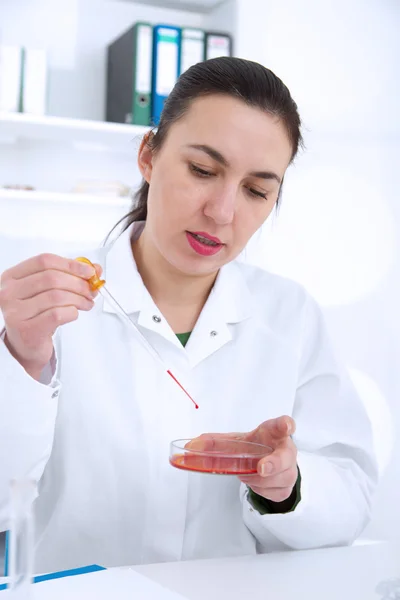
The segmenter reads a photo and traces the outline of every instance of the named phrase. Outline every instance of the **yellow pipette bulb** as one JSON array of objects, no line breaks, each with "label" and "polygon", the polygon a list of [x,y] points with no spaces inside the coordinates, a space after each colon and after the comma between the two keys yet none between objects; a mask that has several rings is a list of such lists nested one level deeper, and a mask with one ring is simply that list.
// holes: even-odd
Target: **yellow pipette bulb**
[{"label": "yellow pipette bulb", "polygon": [[[101,280],[98,276],[96,272],[92,277],[88,279],[88,281],[92,289],[92,291],[96,291],[98,290],[106,284],[105,280]],[[88,259],[84,257],[78,257],[76,260],[87,264],[95,268],[92,262]]]}]

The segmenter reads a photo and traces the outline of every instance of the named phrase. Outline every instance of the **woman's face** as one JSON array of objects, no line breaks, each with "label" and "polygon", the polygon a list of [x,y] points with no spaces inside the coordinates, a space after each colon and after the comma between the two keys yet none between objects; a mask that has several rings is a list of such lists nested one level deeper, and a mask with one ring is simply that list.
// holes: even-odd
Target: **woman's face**
[{"label": "woman's face", "polygon": [[150,185],[148,199],[148,217],[143,235],[147,244],[149,240],[166,261],[181,272],[190,275],[204,275],[214,273],[222,266],[238,256],[254,233],[259,229],[273,209],[278,197],[280,185],[291,158],[292,148],[285,129],[279,120],[234,98],[221,96],[208,96],[195,100],[184,117],[172,125],[162,147],[153,155],[146,144],[142,144],[139,156],[139,168]]}]

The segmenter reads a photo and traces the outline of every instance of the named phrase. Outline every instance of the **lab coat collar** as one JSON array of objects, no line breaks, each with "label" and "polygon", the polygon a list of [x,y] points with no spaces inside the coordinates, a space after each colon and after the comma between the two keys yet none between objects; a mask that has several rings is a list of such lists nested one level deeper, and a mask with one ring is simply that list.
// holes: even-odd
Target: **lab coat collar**
[{"label": "lab coat collar", "polygon": [[187,352],[191,367],[195,366],[210,355],[233,339],[233,325],[245,320],[251,316],[253,308],[253,299],[239,264],[235,262],[231,262],[220,269],[219,273],[213,288],[201,313],[186,347]]},{"label": "lab coat collar", "polygon": [[[246,281],[240,263],[234,261],[221,268],[213,288],[193,331],[186,348],[190,363],[194,365],[232,339],[232,332],[228,325],[238,323],[251,316],[253,305],[253,298]],[[139,237],[144,227],[144,221],[133,224],[110,245],[105,257],[104,274],[108,289],[129,315],[137,314],[137,324],[156,332],[168,339],[178,348],[184,350],[145,287],[136,265],[131,248],[131,241]],[[104,302],[103,311],[115,314],[115,309]],[[157,322],[157,316],[161,316],[161,322]]]}]

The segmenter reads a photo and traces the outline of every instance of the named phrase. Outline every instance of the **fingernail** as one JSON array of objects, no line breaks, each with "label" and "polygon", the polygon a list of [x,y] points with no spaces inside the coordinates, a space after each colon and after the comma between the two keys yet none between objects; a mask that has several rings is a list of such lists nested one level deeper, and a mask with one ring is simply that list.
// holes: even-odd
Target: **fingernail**
[{"label": "fingernail", "polygon": [[274,468],[272,463],[270,462],[265,462],[267,463],[262,463],[261,468],[261,475],[263,476],[270,475],[273,471]]},{"label": "fingernail", "polygon": [[95,269],[91,266],[87,264],[82,263],[78,263],[78,271],[81,276],[86,277],[88,278],[93,276],[96,274]]}]

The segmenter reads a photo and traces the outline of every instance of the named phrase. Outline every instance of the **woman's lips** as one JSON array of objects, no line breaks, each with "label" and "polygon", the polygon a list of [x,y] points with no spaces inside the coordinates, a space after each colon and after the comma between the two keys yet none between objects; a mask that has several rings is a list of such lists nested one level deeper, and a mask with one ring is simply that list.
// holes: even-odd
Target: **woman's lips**
[{"label": "woman's lips", "polygon": [[198,254],[204,256],[211,256],[216,254],[222,249],[224,245],[219,239],[202,232],[186,232],[186,234],[189,244],[194,251]]},{"label": "woman's lips", "polygon": [[197,231],[193,232],[188,232],[192,234],[209,240],[216,243],[217,244],[222,245],[222,243],[220,239],[205,232]]}]

